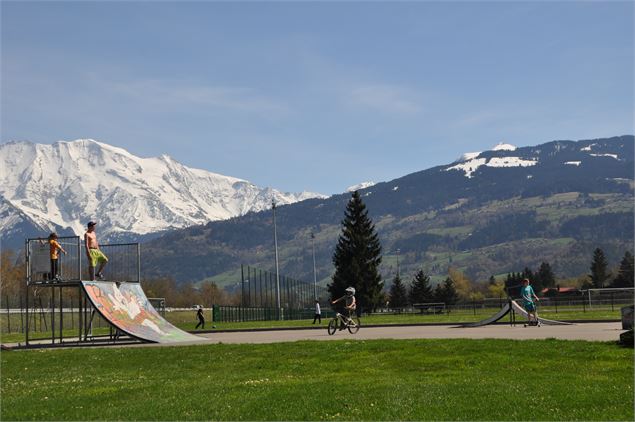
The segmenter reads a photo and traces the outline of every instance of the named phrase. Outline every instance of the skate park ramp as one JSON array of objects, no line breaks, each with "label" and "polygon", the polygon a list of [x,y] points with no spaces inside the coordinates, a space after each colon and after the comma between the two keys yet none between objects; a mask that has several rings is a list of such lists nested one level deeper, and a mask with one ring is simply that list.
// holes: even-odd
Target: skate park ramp
[{"label": "skate park ramp", "polygon": [[[571,323],[565,322],[546,319],[544,318],[538,317],[538,319],[541,324],[548,325],[574,325]],[[513,311],[527,318],[528,314],[523,307],[518,304],[517,302],[512,300],[511,304]]]},{"label": "skate park ramp", "polygon": [[[483,320],[473,323],[462,325],[462,327],[478,327],[488,325],[494,323],[498,321],[505,316],[512,310],[516,313],[526,318],[528,317],[528,315],[524,308],[515,301],[511,300],[504,305],[499,312],[492,316]],[[541,324],[548,325],[573,325],[570,323],[546,319],[538,317]]]},{"label": "skate park ramp", "polygon": [[496,322],[505,316],[510,312],[511,308],[508,301],[501,309],[500,311],[491,317],[485,319],[477,322],[463,325],[463,327],[478,327],[490,324]]},{"label": "skate park ramp", "polygon": [[159,343],[169,343],[199,341],[204,339],[188,333],[174,326],[162,317],[149,302],[139,283],[126,282],[120,283],[109,281],[82,281],[83,288],[92,304],[99,314],[115,328],[133,337],[143,341]]}]

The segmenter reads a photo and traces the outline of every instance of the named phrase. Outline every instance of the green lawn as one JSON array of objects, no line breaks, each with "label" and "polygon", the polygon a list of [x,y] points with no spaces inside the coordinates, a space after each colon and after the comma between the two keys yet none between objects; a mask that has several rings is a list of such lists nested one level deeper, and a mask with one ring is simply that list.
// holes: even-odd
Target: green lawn
[{"label": "green lawn", "polygon": [[356,341],[301,342],[255,345],[214,345],[170,347],[47,350],[2,352],[1,402],[0,420],[358,420],[633,420],[633,351],[610,343],[550,340],[377,340]]}]

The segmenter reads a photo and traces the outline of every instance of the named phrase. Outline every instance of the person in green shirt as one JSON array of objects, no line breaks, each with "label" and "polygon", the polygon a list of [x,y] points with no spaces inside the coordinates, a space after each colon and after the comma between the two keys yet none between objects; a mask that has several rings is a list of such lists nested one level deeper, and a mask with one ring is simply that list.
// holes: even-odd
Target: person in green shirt
[{"label": "person in green shirt", "polygon": [[523,306],[528,314],[528,321],[530,325],[539,325],[539,324],[536,312],[536,306],[533,299],[539,302],[539,298],[535,294],[530,282],[526,277],[523,281],[523,286],[521,289],[521,297],[523,302]]}]

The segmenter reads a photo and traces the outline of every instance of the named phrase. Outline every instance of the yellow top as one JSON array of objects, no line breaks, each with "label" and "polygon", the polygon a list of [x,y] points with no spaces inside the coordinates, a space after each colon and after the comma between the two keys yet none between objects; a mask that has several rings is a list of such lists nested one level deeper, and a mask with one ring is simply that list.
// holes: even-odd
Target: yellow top
[{"label": "yellow top", "polygon": [[61,246],[56,240],[52,239],[50,241],[49,239],[50,249],[50,259],[58,259],[58,250],[61,249]]}]

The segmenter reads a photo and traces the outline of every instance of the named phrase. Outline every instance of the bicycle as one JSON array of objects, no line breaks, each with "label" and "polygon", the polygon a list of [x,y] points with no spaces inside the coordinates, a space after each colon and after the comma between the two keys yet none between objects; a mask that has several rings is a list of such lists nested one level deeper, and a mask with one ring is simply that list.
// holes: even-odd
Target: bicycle
[{"label": "bicycle", "polygon": [[350,333],[354,334],[358,332],[360,327],[360,323],[359,318],[355,316],[347,317],[337,312],[336,314],[329,322],[327,329],[329,335],[333,335],[338,329],[338,326],[341,327],[347,328]]}]

